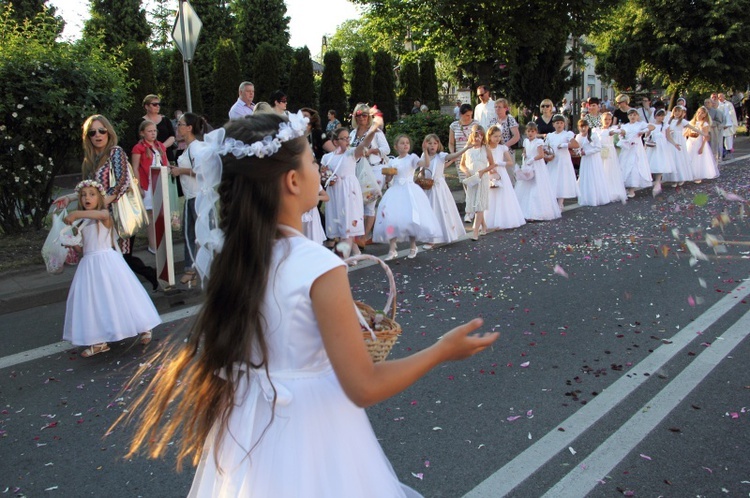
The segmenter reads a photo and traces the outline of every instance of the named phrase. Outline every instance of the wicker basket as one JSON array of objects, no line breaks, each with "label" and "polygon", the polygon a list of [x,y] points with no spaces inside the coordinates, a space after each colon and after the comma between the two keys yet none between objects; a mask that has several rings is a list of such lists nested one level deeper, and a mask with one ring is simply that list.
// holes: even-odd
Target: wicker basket
[{"label": "wicker basket", "polygon": [[431,172],[425,168],[420,168],[415,178],[415,183],[419,186],[426,191],[431,189],[434,184],[434,180],[431,178],[427,178],[426,173]]},{"label": "wicker basket", "polygon": [[393,167],[384,167],[381,169],[381,173],[385,176],[393,176],[397,174],[398,173],[398,169]]},{"label": "wicker basket", "polygon": [[396,309],[396,303],[395,299],[396,293],[395,280],[390,268],[380,259],[372,255],[363,254],[346,258],[346,262],[368,260],[377,262],[385,271],[389,281],[389,294],[383,313],[383,318],[379,325],[381,330],[373,330],[375,317],[377,313],[371,306],[359,301],[355,301],[356,309],[362,330],[363,338],[373,362],[383,361],[387,357],[402,331],[401,326],[395,321]]}]

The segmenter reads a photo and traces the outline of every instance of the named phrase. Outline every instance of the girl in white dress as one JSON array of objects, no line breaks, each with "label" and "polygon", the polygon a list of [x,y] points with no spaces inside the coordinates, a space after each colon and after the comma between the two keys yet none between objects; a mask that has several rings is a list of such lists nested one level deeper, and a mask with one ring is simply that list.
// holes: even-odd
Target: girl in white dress
[{"label": "girl in white dress", "polygon": [[[187,341],[177,340],[159,361],[144,367],[156,376],[130,410],[138,419],[130,456],[147,447],[150,457],[160,457],[175,444],[178,467],[186,460],[199,463],[189,496],[219,498],[320,497],[416,497],[420,495],[399,482],[374,433],[364,408],[402,392],[442,361],[463,359],[487,348],[499,334],[469,335],[483,324],[479,318],[444,334],[437,343],[412,356],[373,364],[362,337],[345,265],[334,254],[300,234],[302,214],[316,205],[320,176],[305,138],[301,115],[291,115],[289,125],[282,115],[260,114],[234,121],[208,135],[205,140],[237,139],[242,150],[263,145],[264,137],[284,138],[278,151],[237,159],[221,144],[205,162],[220,173],[220,233],[223,244],[205,252],[211,269],[204,303]],[[202,185],[200,196],[206,195],[207,185]]]},{"label": "girl in white dress", "polygon": [[507,229],[519,227],[526,223],[523,213],[511,181],[507,171],[507,167],[513,167],[515,163],[509,151],[508,147],[503,144],[502,131],[498,125],[493,125],[488,129],[486,137],[489,150],[497,167],[496,172],[491,174],[491,182],[494,184],[490,186],[488,208],[485,214],[485,221],[489,229]]},{"label": "girl in white dress", "polygon": [[575,140],[573,131],[565,131],[565,119],[563,115],[558,114],[552,117],[553,126],[556,128],[554,133],[547,134],[545,144],[551,147],[555,152],[555,157],[547,164],[550,180],[556,195],[560,211],[562,211],[564,204],[564,199],[569,198],[576,198],[579,194],[575,171],[570,153],[570,149],[578,148],[579,144]]},{"label": "girl in white dress", "polygon": [[[326,237],[325,231],[322,225],[320,214],[316,204],[316,207],[303,214],[302,220],[303,232],[307,238],[320,244],[324,244]],[[328,195],[321,185],[319,191],[318,202],[326,202],[330,200]]]},{"label": "girl in white dress", "polygon": [[701,132],[690,130],[687,140],[687,149],[690,160],[695,182],[698,183],[705,179],[712,179],[719,176],[719,171],[710,146],[709,134],[711,123],[711,119],[707,110],[703,105],[696,112],[690,123],[692,127]]},{"label": "girl in white dress", "polygon": [[74,211],[63,220],[69,225],[78,220],[86,220],[77,227],[82,237],[83,257],[79,263],[69,291],[66,306],[63,339],[77,346],[88,346],[79,354],[85,358],[110,350],[108,343],[139,335],[141,344],[148,344],[152,337],[151,330],[161,323],[161,319],[146,291],[124,260],[122,254],[116,249],[113,221],[104,201],[105,189],[100,183],[92,180],[84,180],[77,185],[80,210]]},{"label": "girl in white dress", "polygon": [[444,170],[445,164],[455,160],[471,147],[467,143],[462,149],[452,154],[445,153],[439,138],[436,134],[429,134],[424,138],[423,149],[423,160],[429,164],[426,169],[430,172],[426,176],[434,181],[433,187],[425,192],[440,226],[441,233],[429,244],[425,244],[424,249],[430,249],[434,243],[447,243],[457,240],[466,234],[465,228],[453,196],[445,180]]},{"label": "girl in white dress", "polygon": [[687,181],[692,181],[694,178],[687,149],[686,139],[684,135],[686,128],[698,133],[701,131],[691,125],[685,118],[685,107],[678,105],[673,108],[671,117],[669,119],[668,124],[673,142],[672,155],[674,168],[672,172],[663,175],[663,182],[674,182],[673,186],[681,185]]},{"label": "girl in white dress", "polygon": [[325,154],[321,160],[321,165],[329,170],[331,174],[330,181],[324,185],[329,199],[325,206],[326,234],[329,239],[338,239],[343,243],[351,248],[351,252],[355,255],[360,254],[360,249],[354,242],[354,237],[364,235],[365,231],[364,218],[364,207],[360,185],[355,173],[356,169],[356,161],[363,157],[364,152],[369,146],[378,129],[377,122],[372,125],[370,133],[354,148],[349,148],[349,130],[343,127],[336,130],[332,139],[336,149],[332,152]]},{"label": "girl in white dress", "polygon": [[495,165],[492,156],[484,145],[485,133],[483,127],[477,124],[472,127],[472,133],[467,143],[472,146],[461,158],[459,167],[466,177],[463,181],[467,187],[466,194],[466,213],[474,213],[473,231],[471,238],[476,241],[480,235],[485,235],[487,228],[484,215],[489,203],[489,172],[493,171]]},{"label": "girl in white dress", "polygon": [[659,109],[654,113],[653,124],[654,128],[648,136],[647,142],[646,152],[650,168],[654,181],[652,191],[653,196],[657,196],[662,190],[662,175],[673,171],[675,169],[672,151],[674,148],[674,143],[669,126],[664,123],[666,112],[664,109]]},{"label": "girl in white dress", "polygon": [[414,183],[414,175],[417,168],[425,165],[426,161],[411,153],[411,141],[407,135],[398,135],[393,143],[399,156],[389,162],[389,167],[397,168],[397,173],[393,178],[391,187],[387,190],[379,204],[373,234],[373,241],[377,243],[389,243],[389,252],[385,260],[395,259],[398,255],[396,248],[397,242],[409,240],[410,244],[410,252],[407,257],[411,259],[418,255],[417,240],[427,242],[431,241],[440,235],[440,227],[427,197],[423,190]]},{"label": "girl in white dress", "polygon": [[620,168],[617,152],[614,143],[614,135],[619,134],[619,127],[612,127],[613,117],[609,111],[602,114],[602,128],[593,128],[592,132],[598,136],[602,147],[600,155],[602,159],[602,165],[611,202],[626,202],[627,198],[627,194],[624,185],[622,172]]},{"label": "girl in white dress", "polygon": [[638,110],[630,108],[627,113],[629,122],[620,126],[620,139],[617,145],[622,149],[619,158],[625,185],[628,189],[627,195],[630,199],[635,196],[635,189],[650,187],[653,180],[641,137],[650,131],[654,129],[653,125],[639,121]]},{"label": "girl in white dress", "polygon": [[[525,219],[537,221],[557,219],[561,217],[561,211],[549,175],[544,159],[544,141],[537,137],[538,129],[536,123],[531,122],[526,125],[526,138],[523,144],[524,163],[523,168],[516,167],[516,180],[515,191]],[[533,178],[528,178],[526,174],[522,176],[520,170],[533,170]]]},{"label": "girl in white dress", "polygon": [[582,119],[577,122],[580,132],[575,138],[581,149],[581,161],[579,171],[578,185],[579,189],[578,204],[582,206],[598,206],[610,203],[610,194],[604,172],[600,153],[602,149],[598,135],[593,133],[587,120]]}]

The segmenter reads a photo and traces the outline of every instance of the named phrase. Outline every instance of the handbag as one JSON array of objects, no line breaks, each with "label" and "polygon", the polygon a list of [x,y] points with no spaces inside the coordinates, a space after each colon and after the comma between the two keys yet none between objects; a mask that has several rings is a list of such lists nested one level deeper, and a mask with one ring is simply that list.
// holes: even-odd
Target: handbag
[{"label": "handbag", "polygon": [[478,173],[475,173],[461,181],[467,187],[473,187],[477,185],[481,182],[481,179]]},{"label": "handbag", "polygon": [[[112,204],[112,211],[116,230],[119,236],[124,239],[134,236],[140,228],[148,224],[148,219],[145,207],[142,198],[138,189],[138,182],[128,162],[126,175],[129,175],[130,181],[128,189],[117,201]],[[115,186],[116,180],[112,165],[110,165],[109,173],[110,177],[110,185]]]},{"label": "handbag", "polygon": [[543,145],[544,160],[547,164],[548,163],[555,159],[555,154],[554,149],[548,144]]},{"label": "handbag", "polygon": [[357,161],[356,170],[356,176],[361,188],[363,200],[365,204],[375,201],[382,196],[382,192],[369,161],[365,161],[361,159]]}]

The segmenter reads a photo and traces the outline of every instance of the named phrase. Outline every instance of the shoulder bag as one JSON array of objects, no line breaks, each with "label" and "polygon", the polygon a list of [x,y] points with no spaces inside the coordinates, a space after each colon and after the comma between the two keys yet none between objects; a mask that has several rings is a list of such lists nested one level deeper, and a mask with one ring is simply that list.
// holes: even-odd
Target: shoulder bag
[{"label": "shoulder bag", "polygon": [[[140,228],[148,224],[148,217],[138,187],[138,182],[128,162],[125,174],[129,175],[130,183],[127,191],[116,201],[112,205],[112,211],[115,227],[119,236],[124,239],[134,236]],[[110,187],[114,187],[117,184],[112,163],[109,168]]]}]

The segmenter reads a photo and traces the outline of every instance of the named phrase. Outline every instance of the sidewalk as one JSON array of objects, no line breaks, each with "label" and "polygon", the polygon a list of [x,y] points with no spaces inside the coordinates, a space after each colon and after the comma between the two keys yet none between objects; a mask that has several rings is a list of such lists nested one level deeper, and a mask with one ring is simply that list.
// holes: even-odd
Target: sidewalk
[{"label": "sidewalk", "polygon": [[[75,273],[76,267],[67,267],[61,275],[51,275],[40,265],[0,275],[0,315],[16,312],[39,306],[66,301],[69,287]],[[198,288],[189,289],[179,283],[179,277],[182,273],[183,251],[183,242],[174,244],[176,286],[166,291],[152,292],[150,284],[144,282],[144,287],[152,298],[157,309],[161,312],[168,310],[176,305],[188,302],[199,303],[201,293]],[[750,137],[738,136],[735,140],[735,159],[750,154]],[[462,216],[465,202],[464,190],[460,189],[452,192]],[[155,266],[154,256],[143,250],[133,253],[148,265]],[[388,248],[384,245],[376,245],[366,251],[371,254],[385,254]]]}]

